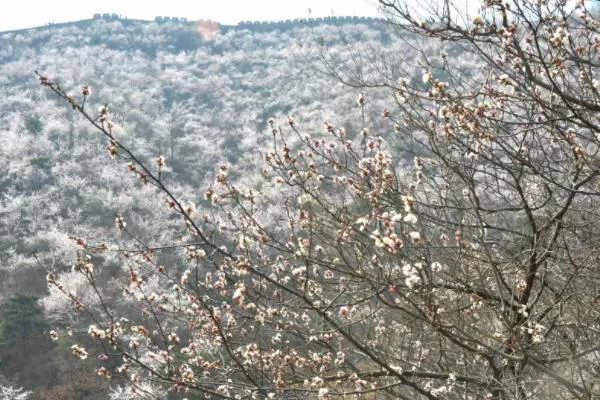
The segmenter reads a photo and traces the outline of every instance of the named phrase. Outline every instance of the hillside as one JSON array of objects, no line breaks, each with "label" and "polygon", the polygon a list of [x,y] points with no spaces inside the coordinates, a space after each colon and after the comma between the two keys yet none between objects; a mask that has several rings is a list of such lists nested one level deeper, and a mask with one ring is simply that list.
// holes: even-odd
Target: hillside
[{"label": "hillside", "polygon": [[[0,34],[0,102],[3,144],[0,154],[0,303],[20,292],[42,298],[47,294],[45,271],[70,271],[76,253],[69,236],[83,236],[101,239],[115,236],[114,218],[117,213],[127,215],[131,232],[155,243],[177,227],[178,221],[168,217],[163,205],[151,199],[152,190],[139,185],[129,177],[123,163],[104,156],[107,144],[91,127],[38,85],[33,71],[39,71],[57,81],[77,97],[83,85],[89,85],[91,92],[89,108],[109,104],[117,135],[147,158],[164,155],[168,167],[163,174],[171,190],[203,208],[203,190],[213,179],[217,165],[224,163],[231,164],[232,176],[268,195],[275,190],[261,179],[262,152],[271,145],[267,122],[270,116],[282,121],[292,114],[301,128],[318,133],[327,120],[345,127],[349,137],[356,137],[365,125],[381,129],[381,137],[394,137],[393,127],[381,125],[381,112],[391,99],[386,89],[371,89],[365,122],[355,102],[362,89],[344,85],[332,73],[331,67],[341,70],[357,68],[355,57],[365,57],[365,73],[384,57],[394,60],[402,38],[382,21],[351,18],[286,21],[279,23],[242,23],[237,26],[221,26],[215,36],[204,37],[198,33],[198,24],[185,21],[152,22],[110,18],[88,20]],[[67,388],[63,375],[68,369],[60,357],[59,365],[41,362],[25,367],[31,360],[15,354],[13,364],[0,365],[0,374],[16,385],[32,389],[42,399]],[[67,301],[54,297],[45,300],[46,320],[56,326],[75,324]],[[406,47],[402,51],[404,70],[393,72],[404,75],[416,69],[418,53]],[[34,382],[14,370],[34,368],[40,376],[50,377]],[[84,286],[74,278],[71,290],[82,291]],[[73,396],[81,396],[86,387],[76,387]],[[59,376],[46,373],[49,367],[57,370]]]},{"label": "hillside", "polygon": [[485,1],[474,16],[457,6],[378,1],[389,21],[345,18],[228,25],[160,17],[155,21],[136,21],[109,15],[73,23],[0,34],[0,130],[0,398],[148,400],[237,399],[331,400],[335,399],[496,400],[594,399],[600,397],[599,225],[600,166],[600,24],[595,9],[582,2]]}]

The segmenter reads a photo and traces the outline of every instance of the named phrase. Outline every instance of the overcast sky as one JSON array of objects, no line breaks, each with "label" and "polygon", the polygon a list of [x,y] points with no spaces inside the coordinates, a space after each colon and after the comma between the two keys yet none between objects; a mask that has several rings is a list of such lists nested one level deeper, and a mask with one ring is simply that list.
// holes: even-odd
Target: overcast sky
[{"label": "overcast sky", "polygon": [[91,18],[94,13],[115,13],[131,19],[152,19],[156,16],[168,16],[185,17],[190,20],[211,19],[224,24],[234,24],[242,20],[277,20],[307,17],[310,8],[314,17],[333,15],[344,16],[377,16],[376,0],[101,0],[97,1],[83,0],[2,0],[3,4],[0,16],[0,31],[19,29],[44,25],[50,22],[57,23]]}]

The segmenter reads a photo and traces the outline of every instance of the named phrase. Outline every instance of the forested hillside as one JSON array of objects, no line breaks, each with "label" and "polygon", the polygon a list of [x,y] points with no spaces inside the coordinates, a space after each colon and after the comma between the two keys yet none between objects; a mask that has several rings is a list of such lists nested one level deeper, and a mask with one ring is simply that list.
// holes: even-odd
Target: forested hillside
[{"label": "forested hillside", "polygon": [[[135,185],[123,164],[109,160],[106,141],[85,122],[37,84],[34,70],[57,79],[61,86],[78,96],[81,85],[89,85],[94,107],[107,103],[112,115],[116,135],[146,158],[161,154],[167,160],[163,175],[171,190],[203,209],[205,202],[202,189],[214,178],[217,165],[229,164],[233,174],[265,195],[276,189],[261,178],[262,154],[271,144],[272,136],[266,120],[291,116],[309,131],[320,132],[325,121],[333,121],[346,129],[350,137],[356,137],[364,127],[362,111],[355,101],[362,91],[343,84],[331,72],[331,68],[357,68],[354,57],[366,57],[366,62],[403,58],[405,70],[413,70],[420,58],[415,50],[400,45],[404,39],[392,28],[377,20],[296,21],[278,24],[243,24],[221,28],[214,37],[202,37],[194,22],[153,22],[100,19],[0,34],[0,91],[2,135],[0,186],[0,303],[6,320],[14,307],[24,307],[37,327],[78,326],[68,300],[55,293],[48,298],[46,271],[69,272],[76,256],[71,237],[109,238],[115,236],[114,216],[126,214],[131,232],[151,242],[171,238],[179,229],[162,204],[151,197],[152,189]],[[94,398],[82,393],[93,388],[103,398],[93,378],[86,378],[81,387],[71,387],[65,351],[44,340],[39,329],[32,330],[33,340],[9,332],[10,321],[0,324],[0,338],[6,336],[6,345],[0,344],[0,373],[8,383],[34,390],[36,398]],[[380,126],[383,108],[390,100],[386,91],[372,90],[366,117],[374,128]],[[69,290],[91,298],[80,276],[70,272]],[[392,125],[383,127],[381,136],[395,135]],[[29,356],[30,351],[49,360],[43,362]],[[31,299],[39,299],[45,307],[41,310]],[[20,351],[14,341],[29,347]],[[110,283],[111,273],[103,278]]]},{"label": "forested hillside", "polygon": [[[37,291],[43,275],[32,256],[42,251],[59,251],[66,235],[112,228],[115,211],[125,212],[136,206],[145,210],[149,205],[132,204],[134,197],[129,184],[115,185],[114,176],[127,175],[122,167],[90,155],[104,150],[106,142],[36,84],[34,70],[57,78],[64,88],[75,90],[84,84],[90,86],[95,102],[107,102],[112,112],[117,134],[147,157],[162,153],[168,161],[167,177],[176,188],[184,192],[205,185],[219,163],[231,163],[247,169],[256,168],[269,139],[267,118],[294,114],[299,122],[306,121],[311,129],[320,130],[322,122],[342,119],[353,134],[362,129],[359,110],[355,103],[359,90],[353,90],[328,75],[322,57],[345,60],[362,48],[379,48],[390,42],[391,29],[380,23],[318,24],[298,23],[294,28],[264,32],[231,27],[210,40],[203,40],[197,33],[193,24],[174,23],[166,24],[99,20],[83,26],[76,24],[3,34],[0,38],[3,143],[2,204],[2,271],[12,276],[2,280],[2,293],[10,293],[10,285],[29,287],[38,275]],[[54,262],[61,263],[63,254],[57,253]],[[189,199],[201,203],[201,198]]]},{"label": "forested hillside", "polygon": [[378,0],[384,20],[339,18],[219,26],[211,21],[192,22],[162,18],[150,23],[111,16],[0,35],[0,92],[2,130],[0,204],[0,399],[156,399],[413,400],[592,400],[600,397],[599,227],[600,166],[600,19],[587,2],[490,0],[464,12],[451,0],[437,6],[399,0]]}]

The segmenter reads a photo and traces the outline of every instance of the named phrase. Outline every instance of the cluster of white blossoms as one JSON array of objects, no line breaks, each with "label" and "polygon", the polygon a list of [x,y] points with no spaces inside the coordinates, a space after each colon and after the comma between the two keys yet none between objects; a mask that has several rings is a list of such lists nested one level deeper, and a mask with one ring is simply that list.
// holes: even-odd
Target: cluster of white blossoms
[{"label": "cluster of white blossoms", "polygon": [[93,337],[99,339],[104,339],[106,336],[106,331],[102,329],[97,328],[96,325],[91,325],[88,330],[88,334]]},{"label": "cluster of white blossoms", "polygon": [[412,225],[416,224],[417,220],[417,216],[413,213],[413,209],[412,208],[416,200],[411,196],[402,196],[402,200],[404,205],[404,209],[406,213],[403,220],[404,222],[409,224]]},{"label": "cluster of white blossoms", "polygon": [[449,375],[445,385],[430,389],[430,393],[435,396],[440,396],[446,393],[449,393],[453,391],[456,383],[456,375],[452,373]]},{"label": "cluster of white blossoms", "polygon": [[71,346],[72,354],[79,358],[83,360],[87,359],[88,355],[87,351],[81,346],[75,344]]},{"label": "cluster of white blossoms", "polygon": [[545,329],[546,328],[542,325],[534,321],[528,321],[527,324],[527,328],[526,330],[529,335],[531,335],[531,339],[533,343],[540,343],[544,341],[544,337],[543,333]]},{"label": "cluster of white blossoms", "polygon": [[410,289],[417,287],[421,284],[421,279],[420,272],[422,269],[422,263],[416,263],[413,265],[409,264],[405,264],[402,269],[403,274],[405,277],[405,282],[406,286]]}]

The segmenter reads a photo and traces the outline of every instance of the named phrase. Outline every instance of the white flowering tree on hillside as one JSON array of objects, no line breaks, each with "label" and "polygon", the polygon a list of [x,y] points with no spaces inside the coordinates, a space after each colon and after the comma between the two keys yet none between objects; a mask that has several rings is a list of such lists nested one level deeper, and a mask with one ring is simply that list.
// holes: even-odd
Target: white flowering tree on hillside
[{"label": "white flowering tree on hillside", "polygon": [[17,389],[12,387],[0,386],[0,400],[27,400],[32,392],[24,391],[22,387]]},{"label": "white flowering tree on hillside", "polygon": [[[73,353],[82,359],[94,354],[104,362],[97,374],[128,379],[128,395],[163,390],[188,398],[293,399],[375,398],[396,399],[592,399],[598,397],[599,346],[597,208],[600,98],[597,89],[599,36],[597,19],[582,3],[514,1],[489,1],[471,21],[457,23],[449,4],[431,12],[424,23],[403,2],[379,1],[394,23],[416,35],[453,44],[441,57],[424,53],[420,77],[399,75],[400,66],[374,64],[352,69],[336,64],[338,77],[353,85],[390,87],[390,105],[381,111],[377,132],[364,119],[362,131],[347,131],[331,122],[309,132],[291,117],[267,122],[266,133],[273,144],[264,150],[263,193],[230,178],[236,173],[228,164],[215,165],[215,183],[205,189],[206,204],[196,206],[175,195],[161,173],[170,162],[159,154],[149,163],[114,136],[108,107],[90,108],[94,101],[85,87],[79,95],[69,95],[56,82],[40,74],[40,83],[62,98],[107,140],[108,153],[130,171],[133,184],[153,186],[155,196],[181,223],[182,229],[160,243],[131,234],[131,240],[117,245],[88,238],[73,238],[79,249],[74,270],[84,276],[100,302],[90,308],[51,270],[47,281],[95,321],[86,332],[98,345],[73,344]],[[124,291],[122,297],[102,290],[96,281],[103,277],[102,255],[119,253],[123,274],[113,282]],[[467,56],[480,63],[480,71],[464,71],[456,61]],[[122,235],[128,236],[127,215],[117,215],[115,222]],[[368,90],[357,99],[358,107],[369,113]],[[386,142],[404,152],[391,154]]]},{"label": "white flowering tree on hillside", "polygon": [[26,390],[22,387],[16,387],[13,382],[9,380],[4,376],[0,374],[0,400],[28,400],[34,394],[30,391]]}]

